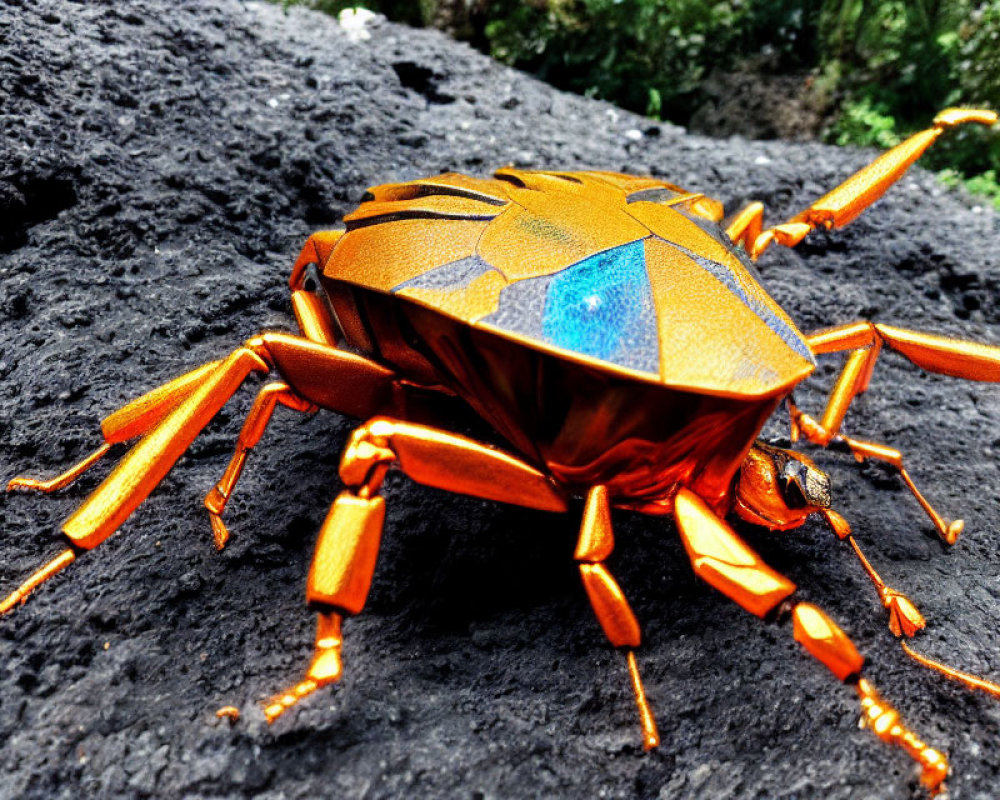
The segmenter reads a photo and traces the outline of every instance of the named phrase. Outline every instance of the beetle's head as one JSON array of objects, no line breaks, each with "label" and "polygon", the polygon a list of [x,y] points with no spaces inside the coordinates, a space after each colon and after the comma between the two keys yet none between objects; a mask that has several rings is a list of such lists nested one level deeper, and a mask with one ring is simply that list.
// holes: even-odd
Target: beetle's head
[{"label": "beetle's head", "polygon": [[828,476],[816,467],[813,461],[800,453],[771,446],[758,441],[750,449],[740,469],[735,488],[736,497],[735,510],[745,520],[774,529],[783,530],[800,526],[809,515],[829,508],[831,504],[830,483]]}]

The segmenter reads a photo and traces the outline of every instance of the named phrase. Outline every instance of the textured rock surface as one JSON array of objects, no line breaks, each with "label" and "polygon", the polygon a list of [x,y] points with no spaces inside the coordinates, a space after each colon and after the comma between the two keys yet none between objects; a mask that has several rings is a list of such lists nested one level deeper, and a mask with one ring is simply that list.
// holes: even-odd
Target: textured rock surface
[{"label": "textured rock surface", "polygon": [[[298,677],[308,658],[314,620],[301,603],[312,538],[335,491],[337,455],[352,420],[281,412],[253,458],[229,515],[235,541],[215,554],[201,498],[221,472],[253,391],[249,386],[199,439],[158,491],[115,536],[0,622],[0,797],[309,797],[919,798],[910,761],[857,729],[854,697],[799,651],[787,628],[766,627],[693,579],[670,521],[617,514],[619,548],[611,562],[645,627],[640,661],[664,745],[644,756],[621,657],[604,645],[570,562],[576,520],[502,507],[390,481],[387,532],[368,610],[346,626],[346,680],[268,729],[256,702]],[[759,197],[775,219],[793,213],[871,156],[814,145],[707,140],[549,89],[440,36],[377,23],[357,42],[329,18],[252,3],[4,1],[0,15],[0,476],[55,472],[96,446],[98,422],[107,412],[174,374],[223,354],[259,329],[291,327],[284,277],[306,234],[341,218],[370,184],[453,169],[482,174],[504,163],[649,172],[722,198],[730,209]],[[968,669],[1000,676],[997,389],[928,375],[889,355],[849,420],[852,432],[903,447],[920,484],[946,513],[965,516],[968,533],[946,553],[896,476],[833,454],[816,456],[836,481],[838,504],[891,584],[910,594],[930,619],[920,647]],[[942,190],[919,170],[849,229],[764,258],[767,285],[805,330],[864,316],[999,343],[998,217]],[[782,536],[745,528],[747,539],[844,625],[871,659],[869,674],[926,739],[951,753],[953,799],[995,796],[1000,703],[966,693],[911,664],[895,646],[860,567],[821,525]],[[10,587],[59,547],[57,526],[108,469],[103,466],[54,498],[7,494],[0,499],[0,587]],[[213,709],[232,701],[244,712],[234,729],[215,720]],[[828,386],[835,366],[825,362],[811,387]],[[822,389],[809,387],[798,398],[816,408]]]}]

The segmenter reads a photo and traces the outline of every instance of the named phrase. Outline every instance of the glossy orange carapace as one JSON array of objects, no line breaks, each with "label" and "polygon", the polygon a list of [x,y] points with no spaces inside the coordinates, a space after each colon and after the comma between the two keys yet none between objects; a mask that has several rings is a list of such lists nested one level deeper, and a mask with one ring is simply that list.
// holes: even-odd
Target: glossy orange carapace
[{"label": "glossy orange carapace", "polygon": [[[318,617],[314,657],[302,680],[264,705],[271,722],[314,691],[341,679],[342,619],[361,612],[368,596],[385,518],[383,479],[391,467],[428,486],[549,511],[566,512],[575,497],[584,501],[579,539],[573,555],[594,614],[611,645],[623,651],[647,749],[657,746],[660,735],[639,674],[640,621],[606,562],[614,550],[613,508],[672,515],[695,574],[746,610],[769,622],[791,621],[794,638],[838,679],[855,687],[865,719],[880,739],[900,747],[917,762],[929,792],[939,792],[949,768],[945,756],[920,741],[861,674],[864,660],[844,631],[821,608],[798,601],[796,584],[767,565],[725,520],[729,514],[778,531],[794,528],[816,513],[853,549],[889,615],[890,630],[903,639],[916,635],[926,622],[909,598],[887,586],[863,554],[846,519],[834,510],[829,480],[806,455],[757,441],[763,424],[782,401],[788,401],[794,436],[818,445],[841,444],[860,460],[878,459],[896,468],[944,540],[954,544],[963,523],[946,521],[917,489],[897,449],[841,435],[840,426],[853,398],[864,391],[883,346],[927,370],[974,380],[1000,382],[1000,348],[860,321],[805,336],[760,285],[753,262],[772,244],[792,246],[816,228],[846,225],[880,196],[944,130],[959,123],[996,123],[993,112],[953,109],[784,223],[764,229],[762,205],[753,203],[724,220],[719,202],[660,180],[613,173],[500,170],[491,179],[452,174],[375,187],[345,220],[346,230],[316,233],[306,244],[291,275],[292,307],[301,333],[262,333],[228,355],[155,389],[104,419],[102,447],[66,472],[48,481],[15,477],[9,489],[48,491],[64,488],[119,442],[142,438],[62,527],[70,547],[42,566],[0,604],[0,613],[12,610],[42,583],[109,537],[157,485],[200,431],[253,371],[276,376],[259,391],[222,478],[205,499],[217,548],[230,536],[222,517],[246,462],[278,405],[300,412],[328,409],[363,419],[343,453],[339,474],[344,486],[321,527],[305,596]],[[848,353],[824,413],[815,419],[791,403],[790,391],[813,372],[818,354]],[[967,685],[1000,696],[999,686],[916,653],[903,647],[919,663]],[[492,428],[502,448],[452,433],[456,419],[473,415]],[[228,706],[218,713],[235,721],[240,714]]]}]

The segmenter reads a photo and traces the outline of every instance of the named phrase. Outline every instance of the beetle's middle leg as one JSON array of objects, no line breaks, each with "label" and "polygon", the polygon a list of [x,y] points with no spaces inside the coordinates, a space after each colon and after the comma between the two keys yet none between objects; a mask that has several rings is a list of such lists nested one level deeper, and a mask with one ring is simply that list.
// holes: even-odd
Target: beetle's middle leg
[{"label": "beetle's middle leg", "polygon": [[319,614],[314,658],[302,681],[268,701],[264,712],[271,722],[304,697],[341,677],[341,616],[358,614],[365,604],[374,571],[384,520],[384,500],[379,494],[387,470],[395,465],[413,480],[432,487],[547,511],[566,511],[565,497],[543,473],[516,457],[458,435],[421,425],[378,416],[354,431],[341,459],[340,475],[345,487],[334,503],[321,528],[307,582],[306,603]]},{"label": "beetle's middle leg", "polygon": [[306,414],[319,408],[298,395],[285,382],[277,381],[267,384],[260,389],[240,431],[234,453],[221,478],[205,498],[204,505],[209,512],[215,545],[219,550],[223,549],[229,537],[229,532],[221,517],[240,477],[249,451],[258,443],[269,423],[278,404]]},{"label": "beetle's middle leg", "polygon": [[612,554],[614,543],[607,487],[598,484],[588,492],[579,538],[573,558],[580,563],[579,568],[584,587],[596,616],[606,636],[613,646],[625,650],[631,682],[638,707],[644,736],[644,748],[648,750],[659,746],[659,737],[654,717],[647,701],[639,674],[634,652],[641,642],[640,626],[619,585],[603,562]]},{"label": "beetle's middle leg", "polygon": [[794,600],[795,584],[769,567],[725,522],[715,515],[699,497],[689,490],[681,489],[675,498],[674,511],[679,533],[697,575],[745,609],[765,620],[778,621],[792,617],[795,640],[803,645],[809,654],[829,669],[839,680],[854,687],[862,707],[862,720],[880,739],[903,749],[921,767],[921,780],[933,795],[938,793],[948,772],[948,763],[945,755],[927,745],[903,724],[898,713],[878,695],[869,681],[860,676],[864,660],[846,634],[820,609],[813,605]]},{"label": "beetle's middle leg", "polygon": [[857,460],[875,459],[889,464],[898,470],[904,482],[923,508],[944,540],[952,545],[964,527],[962,519],[948,523],[921,494],[904,465],[902,452],[883,444],[851,438],[840,433],[841,425],[853,399],[867,390],[874,366],[884,344],[924,370],[976,381],[1000,382],[1000,347],[923,333],[877,323],[863,321],[820,331],[806,338],[813,353],[820,354],[849,351],[847,360],[831,392],[821,419],[817,420],[789,403],[792,420],[792,437],[794,441],[801,435],[811,442],[825,447],[832,443],[847,447]]}]

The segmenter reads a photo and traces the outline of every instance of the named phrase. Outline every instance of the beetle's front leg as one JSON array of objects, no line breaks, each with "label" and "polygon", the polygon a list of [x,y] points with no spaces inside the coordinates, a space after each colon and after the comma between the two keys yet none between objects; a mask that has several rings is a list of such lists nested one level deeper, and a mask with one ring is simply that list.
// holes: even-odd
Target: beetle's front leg
[{"label": "beetle's front leg", "polygon": [[354,431],[341,459],[340,474],[346,488],[336,499],[321,528],[307,583],[306,603],[319,614],[314,656],[303,680],[268,701],[264,711],[270,723],[303,698],[340,678],[341,616],[359,614],[365,604],[373,576],[384,521],[385,503],[378,494],[387,470],[395,464],[412,479],[429,486],[491,500],[549,511],[566,511],[565,497],[544,474],[516,457],[466,438],[426,426],[377,417]]},{"label": "beetle's front leg", "polygon": [[887,586],[861,549],[853,535],[850,526],[843,517],[828,508],[821,512],[837,537],[848,542],[879,595],[879,600],[889,613],[889,628],[900,641],[901,647],[907,655],[923,666],[933,670],[973,690],[981,691],[1000,700],[1000,686],[992,681],[954,668],[915,652],[907,643],[906,639],[913,637],[927,625],[924,617],[909,598],[902,593]]},{"label": "beetle's front leg", "polygon": [[848,351],[847,359],[831,391],[825,410],[818,421],[789,402],[793,442],[800,437],[824,447],[836,444],[850,451],[858,461],[874,459],[894,467],[932,522],[945,542],[953,544],[965,526],[962,520],[946,521],[919,491],[904,465],[903,454],[897,449],[880,443],[851,438],[841,433],[841,425],[854,398],[866,391],[877,359],[884,346],[899,353],[917,366],[927,371],[970,380],[1000,383],[1000,347],[914,331],[878,323],[860,321],[815,332],[806,338],[810,348],[817,355]]},{"label": "beetle's front leg", "polygon": [[826,667],[841,681],[854,687],[862,707],[862,722],[880,739],[903,749],[921,768],[921,779],[933,797],[940,792],[949,769],[946,756],[926,744],[904,725],[895,709],[879,697],[871,683],[860,676],[864,660],[846,634],[818,607],[794,600],[795,584],[771,568],[722,520],[713,513],[702,499],[687,489],[681,489],[675,499],[674,509],[679,533],[697,575],[739,605],[762,619],[778,621],[792,617],[794,638],[818,661]]}]

